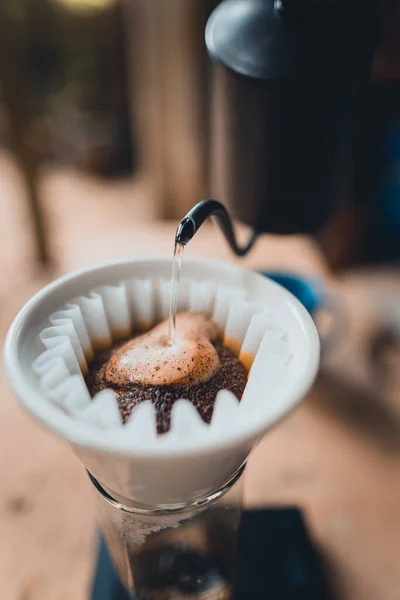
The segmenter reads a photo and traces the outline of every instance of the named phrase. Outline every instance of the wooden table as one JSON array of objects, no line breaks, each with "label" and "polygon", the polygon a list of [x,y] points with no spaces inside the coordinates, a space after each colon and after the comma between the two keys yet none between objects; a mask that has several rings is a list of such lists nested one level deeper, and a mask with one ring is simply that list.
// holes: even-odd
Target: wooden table
[{"label": "wooden table", "polygon": [[[319,380],[305,402],[263,440],[250,459],[246,476],[246,503],[253,506],[296,504],[303,508],[312,532],[324,555],[337,597],[344,600],[399,600],[400,594],[400,429],[397,418],[384,402],[370,394],[368,368],[364,350],[372,312],[371,275],[331,283],[341,294],[350,316],[350,323],[341,351],[331,356]],[[0,476],[0,562],[1,599],[9,600],[87,600],[95,547],[95,524],[90,486],[82,466],[67,447],[42,429],[20,410],[1,373],[0,436],[1,441]],[[137,225],[117,207],[110,216],[110,204],[102,217],[96,212],[95,224],[89,228],[81,207],[79,216],[71,227],[75,195],[70,191],[69,211],[64,216],[64,226],[59,225],[53,241],[58,257],[59,273],[104,258],[160,252],[171,254],[175,224],[144,222]],[[325,267],[316,250],[307,240],[266,237],[244,262],[247,266],[257,268],[283,267],[321,275],[325,273]],[[220,234],[206,227],[193,241],[187,252],[230,258]],[[37,277],[16,291],[3,306],[0,324],[3,337],[15,311],[44,281]],[[58,208],[53,206],[55,220]]]}]

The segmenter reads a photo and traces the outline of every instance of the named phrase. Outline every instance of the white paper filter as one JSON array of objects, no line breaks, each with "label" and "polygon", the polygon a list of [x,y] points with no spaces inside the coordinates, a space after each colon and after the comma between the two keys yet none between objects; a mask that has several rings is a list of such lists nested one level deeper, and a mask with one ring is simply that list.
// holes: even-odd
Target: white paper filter
[{"label": "white paper filter", "polygon": [[[133,330],[149,328],[168,315],[170,259],[147,259],[105,265],[65,277],[44,289],[20,312],[9,334],[6,352],[6,364],[11,381],[25,405],[50,427],[68,439],[91,473],[112,493],[148,504],[168,505],[195,499],[220,487],[243,463],[251,449],[268,427],[302,397],[311,383],[317,369],[319,349],[315,328],[309,315],[289,293],[260,275],[220,262],[185,259],[180,291],[179,310],[200,310],[209,312],[224,332],[224,343],[233,350],[251,371],[241,403],[230,392],[223,390],[218,393],[211,425],[205,424],[191,403],[183,398],[175,403],[172,410],[170,432],[157,436],[154,409],[149,401],[136,406],[127,424],[122,424],[114,392],[107,389],[91,399],[83,378],[95,353],[111,346],[117,340],[128,337]],[[22,318],[24,336],[13,340]],[[14,378],[18,369],[22,378]]]},{"label": "white paper filter", "polygon": [[[156,279],[123,281],[116,286],[105,285],[92,290],[88,294],[69,301],[61,310],[49,315],[50,326],[41,331],[39,336],[46,349],[32,364],[33,369],[40,379],[40,386],[46,396],[54,401],[60,409],[75,419],[84,421],[106,431],[115,428],[124,429],[124,435],[150,436],[156,446],[161,441],[153,432],[155,417],[151,402],[140,410],[136,407],[127,423],[122,425],[116,396],[112,390],[105,390],[91,398],[83,377],[88,372],[88,364],[96,351],[111,348],[114,342],[127,337],[134,331],[154,325],[169,314],[170,280]],[[247,300],[245,290],[221,285],[217,286],[212,282],[199,282],[184,278],[180,281],[183,292],[179,310],[205,311],[215,317],[224,333],[224,344],[240,356],[244,339],[245,361],[249,368],[255,356],[260,352],[262,364],[272,364],[275,376],[278,380],[285,375],[285,363],[290,359],[290,345],[284,329],[269,315],[265,304]],[[167,434],[169,447],[178,447],[183,439],[189,436],[195,440],[199,437],[220,435],[226,424],[232,427],[242,418],[239,400],[226,390],[221,390],[217,397],[211,425],[204,424],[193,404],[183,398],[173,408],[171,418],[171,431]],[[262,374],[263,370],[254,370],[250,377],[257,380]],[[256,330],[257,336],[251,333]]]}]

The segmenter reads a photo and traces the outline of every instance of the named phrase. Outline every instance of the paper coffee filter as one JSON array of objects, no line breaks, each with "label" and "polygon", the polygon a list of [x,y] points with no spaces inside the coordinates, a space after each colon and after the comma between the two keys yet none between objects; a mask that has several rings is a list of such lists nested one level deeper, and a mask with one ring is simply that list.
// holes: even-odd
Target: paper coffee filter
[{"label": "paper coffee filter", "polygon": [[[63,308],[48,316],[51,326],[41,331],[39,336],[46,350],[33,362],[32,367],[38,376],[43,393],[72,418],[84,421],[107,432],[114,428],[123,429],[123,436],[133,437],[141,447],[145,444],[179,447],[184,439],[194,445],[204,438],[224,437],[227,422],[231,430],[246,417],[236,398],[227,391],[218,393],[211,425],[205,425],[192,404],[183,398],[172,410],[170,432],[161,436],[148,433],[150,426],[155,428],[154,410],[151,403],[147,410],[134,410],[126,425],[122,425],[116,396],[112,390],[104,391],[91,399],[83,377],[88,371],[88,364],[96,351],[111,348],[114,342],[125,338],[146,326],[153,325],[168,315],[170,299],[170,280],[156,278],[144,280],[126,280],[115,286],[104,285],[70,301]],[[246,299],[246,292],[239,288],[183,278],[180,283],[184,292],[180,301],[180,310],[204,311],[212,315],[216,304],[216,319],[224,333],[224,344],[239,356],[246,336],[246,361],[249,367],[262,344],[262,362],[274,364],[274,376],[277,381],[286,377],[285,363],[290,359],[290,344],[283,327],[273,322],[265,304]],[[255,369],[248,379],[262,376],[263,372]],[[257,326],[258,337],[249,337]]]},{"label": "paper coffee filter", "polygon": [[259,275],[224,263],[184,258],[178,310],[197,310],[209,312],[224,332],[224,343],[233,350],[250,370],[247,386],[240,403],[231,393],[224,390],[218,393],[211,425],[205,424],[192,404],[184,398],[175,403],[172,410],[170,432],[157,436],[154,409],[150,402],[144,402],[135,408],[127,424],[123,425],[113,390],[104,390],[91,399],[84,378],[95,352],[111,347],[114,342],[127,337],[134,331],[148,328],[167,316],[169,307],[171,261],[167,259],[146,259],[107,264],[63,277],[38,293],[18,315],[10,331],[6,346],[6,365],[11,382],[25,406],[49,427],[70,441],[87,468],[111,493],[147,504],[169,505],[195,499],[222,486],[243,463],[254,445],[268,428],[304,396],[315,375],[319,354],[318,338],[312,321],[305,309],[283,288]]}]

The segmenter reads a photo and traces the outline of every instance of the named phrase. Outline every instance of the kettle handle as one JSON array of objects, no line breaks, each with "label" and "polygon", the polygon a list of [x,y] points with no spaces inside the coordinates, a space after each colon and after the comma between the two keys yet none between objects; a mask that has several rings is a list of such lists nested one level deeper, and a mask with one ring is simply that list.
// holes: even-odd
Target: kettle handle
[{"label": "kettle handle", "polygon": [[254,244],[258,235],[254,230],[247,243],[242,247],[238,245],[231,217],[225,207],[219,202],[212,199],[208,199],[200,202],[193,207],[179,223],[176,231],[175,242],[179,244],[186,245],[193,237],[205,220],[212,216],[215,218],[233,252],[240,257],[248,253]]}]

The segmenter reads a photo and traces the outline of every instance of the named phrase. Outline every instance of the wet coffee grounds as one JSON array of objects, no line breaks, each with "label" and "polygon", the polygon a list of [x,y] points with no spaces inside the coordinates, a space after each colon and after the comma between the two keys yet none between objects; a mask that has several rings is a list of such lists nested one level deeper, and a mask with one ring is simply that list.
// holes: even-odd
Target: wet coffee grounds
[{"label": "wet coffee grounds", "polygon": [[131,383],[123,387],[111,387],[104,379],[104,371],[111,354],[122,345],[125,341],[110,349],[97,355],[89,367],[89,372],[86,378],[86,383],[92,397],[102,390],[111,388],[115,391],[122,419],[124,423],[128,420],[135,406],[144,401],[150,400],[156,409],[157,433],[166,433],[170,427],[171,413],[172,407],[175,401],[183,398],[187,399],[195,406],[204,422],[208,424],[211,422],[216,396],[221,389],[230,390],[239,400],[242,396],[247,382],[247,371],[236,355],[222,345],[220,341],[213,342],[220,360],[221,368],[207,381],[187,387],[183,386],[154,386]]}]

